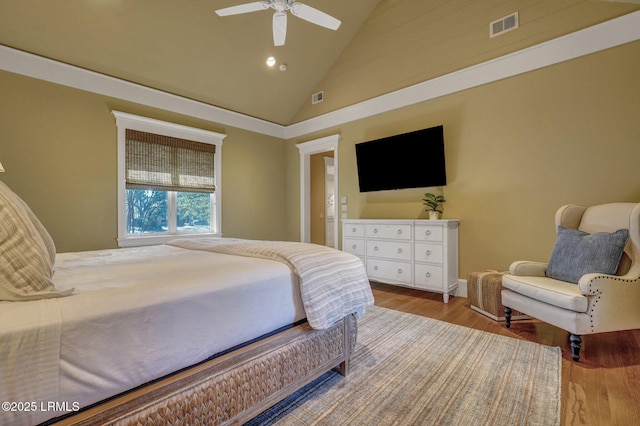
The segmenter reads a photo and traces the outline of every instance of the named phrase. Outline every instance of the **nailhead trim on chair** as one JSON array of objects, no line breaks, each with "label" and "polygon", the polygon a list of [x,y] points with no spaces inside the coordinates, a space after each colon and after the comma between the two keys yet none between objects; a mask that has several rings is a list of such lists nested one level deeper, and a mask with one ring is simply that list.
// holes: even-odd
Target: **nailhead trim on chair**
[{"label": "nailhead trim on chair", "polygon": [[[593,292],[591,285],[592,285],[593,281],[604,278],[631,284],[638,281],[638,279],[630,280],[617,277],[613,277],[609,275],[604,276],[597,276],[591,279],[589,283],[589,290],[592,294]],[[594,333],[593,312],[595,308],[597,303],[601,297],[601,292],[597,292],[596,298],[593,303],[589,308],[590,316],[591,332]]]},{"label": "nailhead trim on chair", "polygon": [[[601,296],[601,292],[597,291],[595,299],[589,310],[590,314],[591,333],[594,333],[593,312],[596,307],[598,301],[600,300]],[[591,286],[594,280],[596,280],[602,278],[606,278],[603,276],[597,276],[592,279],[589,283],[589,291],[593,293],[593,290]]]},{"label": "nailhead trim on chair", "polygon": [[[589,307],[590,322],[591,332],[593,333],[594,328],[593,319],[593,309],[598,301],[599,297],[596,297],[594,301]],[[593,282],[593,278],[589,283],[589,292],[592,294],[593,290],[591,286]]]}]

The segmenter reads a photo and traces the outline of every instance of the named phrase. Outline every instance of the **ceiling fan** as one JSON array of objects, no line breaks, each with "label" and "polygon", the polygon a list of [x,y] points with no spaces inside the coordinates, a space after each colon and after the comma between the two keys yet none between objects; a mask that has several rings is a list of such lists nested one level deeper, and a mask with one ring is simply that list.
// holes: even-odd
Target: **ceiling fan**
[{"label": "ceiling fan", "polygon": [[275,46],[281,46],[285,44],[287,25],[287,11],[289,11],[295,16],[312,23],[333,30],[337,30],[341,23],[341,21],[319,10],[293,0],[267,0],[248,3],[216,10],[215,12],[220,16],[226,16],[246,13],[269,9],[270,8],[275,10],[273,17],[273,38]]}]

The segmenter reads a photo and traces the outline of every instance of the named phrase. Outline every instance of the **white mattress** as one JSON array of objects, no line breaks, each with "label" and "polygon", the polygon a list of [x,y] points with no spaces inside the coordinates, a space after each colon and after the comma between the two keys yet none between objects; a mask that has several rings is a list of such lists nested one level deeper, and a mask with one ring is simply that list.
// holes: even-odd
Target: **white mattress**
[{"label": "white mattress", "polygon": [[[5,381],[7,386],[0,384],[0,402],[30,403],[34,411],[0,411],[0,424],[25,425],[41,422],[79,407],[83,407],[203,360],[214,354],[300,320],[305,314],[296,277],[285,264],[276,261],[190,250],[168,246],[147,247],[60,254],[56,259],[54,281],[58,288],[76,287],[70,297],[23,302],[0,302],[0,360],[0,381]],[[62,411],[50,410],[48,402],[62,404]],[[9,367],[5,360],[12,360],[17,367]]]}]

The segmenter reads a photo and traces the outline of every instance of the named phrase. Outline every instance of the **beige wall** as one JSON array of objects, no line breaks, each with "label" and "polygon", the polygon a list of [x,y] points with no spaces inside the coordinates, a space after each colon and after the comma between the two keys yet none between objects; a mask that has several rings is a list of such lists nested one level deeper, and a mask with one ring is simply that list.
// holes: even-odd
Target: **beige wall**
[{"label": "beige wall", "polygon": [[267,239],[285,239],[285,188],[286,184],[285,143],[277,139],[153,109],[0,71],[0,160],[6,170],[0,178],[28,203],[50,232],[59,252],[98,249],[116,247],[117,221],[116,129],[112,109],[192,126],[227,134],[223,146],[223,230],[225,236]]},{"label": "beige wall", "polygon": [[[380,0],[373,11],[322,79],[317,84],[312,93],[323,90],[324,102],[314,104],[307,102],[300,107],[293,122],[300,121],[453,72],[521,50],[626,14],[639,9],[640,5],[622,1],[565,0],[543,1],[504,0],[496,1],[464,1]],[[496,37],[489,37],[489,23],[508,15],[518,11],[518,29]]]},{"label": "beige wall", "polygon": [[[547,261],[554,242],[553,214],[559,206],[569,203],[592,204],[623,201],[640,202],[640,81],[640,41],[477,88],[349,124],[291,142],[290,151],[295,150],[294,143],[336,133],[342,134],[339,152],[339,194],[348,196],[348,218],[426,218],[421,200],[424,189],[362,194],[358,193],[354,143],[444,123],[448,182],[443,189],[448,202],[444,205],[444,218],[460,218],[460,277],[464,279],[469,272],[488,268],[505,270],[513,260],[526,259]],[[290,235],[300,231],[296,228],[289,227]],[[290,206],[296,206],[296,201],[290,200]]]},{"label": "beige wall", "polygon": [[49,229],[60,252],[115,247],[116,225],[116,134],[111,109],[115,109],[228,134],[223,146],[223,231],[229,237],[297,240],[300,234],[299,153],[293,144],[336,133],[342,134],[339,152],[339,195],[347,195],[349,218],[425,218],[421,201],[424,189],[364,194],[358,193],[354,143],[444,123],[449,184],[443,189],[447,199],[444,217],[460,219],[460,277],[484,268],[505,269],[515,259],[547,260],[554,241],[553,215],[558,206],[567,203],[593,204],[617,201],[640,201],[640,121],[637,117],[640,110],[640,41],[619,47],[502,81],[349,124],[288,142],[194,119],[6,73],[0,71],[0,160],[7,170],[0,178],[24,198]]}]

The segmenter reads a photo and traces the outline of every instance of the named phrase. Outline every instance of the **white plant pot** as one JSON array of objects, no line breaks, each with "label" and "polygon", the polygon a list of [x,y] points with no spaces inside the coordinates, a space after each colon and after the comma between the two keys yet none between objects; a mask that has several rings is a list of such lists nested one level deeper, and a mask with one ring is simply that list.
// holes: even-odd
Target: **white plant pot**
[{"label": "white plant pot", "polygon": [[440,212],[436,211],[429,211],[429,219],[432,220],[436,220],[440,219]]}]

